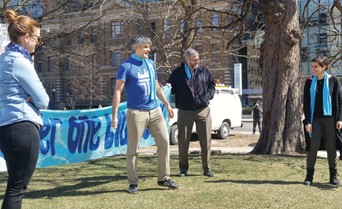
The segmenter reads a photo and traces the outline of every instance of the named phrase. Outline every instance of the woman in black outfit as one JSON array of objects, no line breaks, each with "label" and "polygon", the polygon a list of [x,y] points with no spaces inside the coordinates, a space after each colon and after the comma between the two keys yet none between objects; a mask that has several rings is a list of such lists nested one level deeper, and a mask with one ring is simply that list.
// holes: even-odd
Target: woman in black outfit
[{"label": "woman in black outfit", "polygon": [[325,149],[327,150],[330,175],[330,184],[339,185],[340,183],[337,178],[336,159],[336,142],[338,139],[336,133],[342,128],[342,101],[341,86],[339,81],[336,77],[329,75],[326,71],[329,67],[329,63],[326,57],[319,56],[311,60],[311,64],[312,72],[314,76],[306,80],[304,91],[304,113],[305,117],[304,121],[305,129],[310,135],[310,147],[307,154],[307,162],[306,160],[307,174],[304,183],[306,185],[312,185],[313,182],[314,168],[317,156],[317,152],[320,146],[321,140],[324,140]]}]

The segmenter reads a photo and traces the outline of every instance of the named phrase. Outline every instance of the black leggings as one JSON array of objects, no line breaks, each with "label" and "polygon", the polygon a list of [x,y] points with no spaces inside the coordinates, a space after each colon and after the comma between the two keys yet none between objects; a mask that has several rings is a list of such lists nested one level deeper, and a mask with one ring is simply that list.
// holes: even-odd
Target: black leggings
[{"label": "black leggings", "polygon": [[336,167],[336,125],[335,118],[333,117],[325,117],[323,118],[315,118],[313,119],[312,130],[312,135],[310,145],[310,149],[307,155],[307,169],[314,169],[317,157],[317,153],[320,147],[321,141],[323,135],[324,144],[327,151],[327,153],[329,168],[331,168],[335,169]]},{"label": "black leggings", "polygon": [[22,204],[22,199],[27,186],[32,176],[35,169],[38,158],[39,152],[39,147],[40,139],[38,126],[31,122],[25,121],[13,124],[0,127],[0,148],[3,154],[6,161],[8,175],[8,179],[7,186],[4,199],[2,205],[2,209],[20,209]]}]

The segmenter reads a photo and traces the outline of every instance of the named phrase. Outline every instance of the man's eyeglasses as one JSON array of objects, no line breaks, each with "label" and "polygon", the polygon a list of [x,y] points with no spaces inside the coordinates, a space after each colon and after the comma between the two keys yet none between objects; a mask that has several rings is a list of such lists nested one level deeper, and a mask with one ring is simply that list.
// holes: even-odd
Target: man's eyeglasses
[{"label": "man's eyeglasses", "polygon": [[196,62],[200,62],[201,61],[200,58],[194,59],[192,59],[190,58],[191,61]]}]

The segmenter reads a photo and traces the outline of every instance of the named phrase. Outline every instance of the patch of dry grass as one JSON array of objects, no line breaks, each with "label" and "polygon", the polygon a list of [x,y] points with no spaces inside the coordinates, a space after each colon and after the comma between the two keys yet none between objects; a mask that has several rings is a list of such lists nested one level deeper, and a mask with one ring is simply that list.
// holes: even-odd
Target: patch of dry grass
[{"label": "patch of dry grass", "polygon": [[[168,190],[156,185],[156,156],[139,156],[139,167],[140,178],[139,187],[139,193],[135,195],[126,193],[127,186],[125,160],[123,156],[105,158],[88,162],[68,165],[37,169],[25,196],[23,208],[28,209],[56,209],[91,209],[100,208],[104,209],[121,208],[137,208],[141,209],[162,208],[274,208],[340,208],[340,200],[341,188],[331,186],[327,183],[329,175],[327,162],[326,158],[317,160],[314,186],[309,187],[302,185],[305,175],[305,157],[289,157],[242,155],[213,155],[212,160],[212,166],[215,177],[211,178],[202,176],[201,161],[199,156],[190,156],[189,177],[178,177],[178,160],[177,156],[171,156],[171,169],[172,177],[181,187],[177,190]],[[0,173],[0,199],[2,199],[5,186],[6,173]]]}]

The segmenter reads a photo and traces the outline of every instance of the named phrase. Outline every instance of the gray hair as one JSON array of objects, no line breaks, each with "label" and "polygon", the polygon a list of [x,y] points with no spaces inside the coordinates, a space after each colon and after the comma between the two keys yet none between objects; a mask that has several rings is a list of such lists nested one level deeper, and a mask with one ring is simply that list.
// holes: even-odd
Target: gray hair
[{"label": "gray hair", "polygon": [[194,56],[199,55],[198,51],[197,51],[194,49],[190,48],[186,50],[184,54],[184,58],[186,59],[191,57]]},{"label": "gray hair", "polygon": [[149,44],[151,46],[152,44],[151,39],[147,37],[140,35],[138,35],[134,37],[131,40],[131,47],[134,54],[135,50],[135,47],[145,43]]}]

